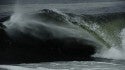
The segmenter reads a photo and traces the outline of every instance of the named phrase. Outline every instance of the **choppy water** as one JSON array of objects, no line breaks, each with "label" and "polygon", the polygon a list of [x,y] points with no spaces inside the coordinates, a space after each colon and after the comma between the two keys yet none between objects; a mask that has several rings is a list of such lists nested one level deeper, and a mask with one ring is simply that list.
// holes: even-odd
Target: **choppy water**
[{"label": "choppy water", "polygon": [[124,70],[125,68],[124,66],[125,62],[124,61],[120,61],[112,60],[113,61],[109,60],[111,61],[100,62],[102,61],[78,61],[64,62],[50,62],[42,63],[26,64],[12,65],[0,65],[1,70]]}]

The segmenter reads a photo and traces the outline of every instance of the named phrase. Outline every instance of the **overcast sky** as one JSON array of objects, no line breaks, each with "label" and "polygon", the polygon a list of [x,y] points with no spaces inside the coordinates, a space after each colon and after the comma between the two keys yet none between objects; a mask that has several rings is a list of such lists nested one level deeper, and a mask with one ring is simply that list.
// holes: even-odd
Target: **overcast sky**
[{"label": "overcast sky", "polygon": [[[75,3],[88,2],[93,2],[102,1],[100,2],[105,1],[125,1],[123,0],[18,0],[19,2],[24,3]],[[17,0],[0,0],[0,4],[14,4],[16,1]]]}]

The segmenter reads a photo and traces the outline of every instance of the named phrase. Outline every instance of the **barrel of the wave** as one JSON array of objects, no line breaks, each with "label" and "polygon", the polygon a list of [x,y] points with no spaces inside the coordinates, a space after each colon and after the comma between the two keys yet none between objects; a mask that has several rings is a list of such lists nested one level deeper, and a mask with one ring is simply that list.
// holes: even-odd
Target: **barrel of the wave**
[{"label": "barrel of the wave", "polygon": [[7,42],[7,39],[8,37],[4,29],[5,27],[1,22],[0,24],[0,46],[2,47],[5,42]]}]

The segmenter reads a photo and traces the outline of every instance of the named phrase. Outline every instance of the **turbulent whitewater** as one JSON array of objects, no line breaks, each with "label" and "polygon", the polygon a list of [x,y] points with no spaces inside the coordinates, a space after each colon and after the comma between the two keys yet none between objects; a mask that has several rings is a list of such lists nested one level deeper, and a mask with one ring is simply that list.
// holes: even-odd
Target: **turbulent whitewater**
[{"label": "turbulent whitewater", "polygon": [[[1,12],[1,16],[0,18],[5,21],[1,21],[2,25],[4,26],[0,28],[4,28],[6,33],[10,38],[15,39],[17,39],[13,41],[18,41],[18,37],[20,39],[24,37],[24,38],[28,36],[42,40],[46,40],[54,38],[59,39],[71,38],[75,38],[77,40],[74,42],[79,42],[83,41],[78,39],[82,39],[86,41],[87,42],[82,42],[91,45],[96,49],[95,53],[90,57],[95,58],[94,61],[77,61],[65,62],[67,61],[61,62],[51,62],[35,64],[26,64],[4,65],[0,65],[1,70],[7,69],[8,70],[18,70],[16,69],[23,70],[21,69],[28,70],[78,70],[101,70],[99,69],[106,70],[112,70],[110,69],[119,70],[124,70],[125,48],[125,20],[125,11],[124,9],[125,5],[122,3],[125,3],[124,1],[122,2],[107,2],[93,3],[73,4],[59,4],[61,5],[56,4],[40,5],[35,5],[37,4],[31,5],[30,4],[24,5],[18,5],[14,6],[14,11],[10,10],[11,6],[6,6],[8,8],[8,12],[2,8]],[[1,6],[4,7],[6,7],[5,6]],[[67,39],[66,42],[68,42]]]}]

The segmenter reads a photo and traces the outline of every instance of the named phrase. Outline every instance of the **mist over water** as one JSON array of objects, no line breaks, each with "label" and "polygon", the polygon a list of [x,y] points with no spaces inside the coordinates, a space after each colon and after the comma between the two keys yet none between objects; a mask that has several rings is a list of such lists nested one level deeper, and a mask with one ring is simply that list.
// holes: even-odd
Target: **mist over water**
[{"label": "mist over water", "polygon": [[122,46],[118,46],[112,45],[111,48],[102,48],[100,53],[95,54],[94,57],[98,57],[111,59],[124,60],[125,58],[125,29],[121,29],[123,30],[119,33],[119,36],[121,40],[121,44],[120,45]]},{"label": "mist over water", "polygon": [[[47,11],[49,12],[44,11],[40,10],[42,11],[33,12],[25,11],[26,9],[21,6],[23,5],[19,4],[16,4],[14,7],[14,12],[11,16],[9,21],[4,22],[4,24],[7,28],[6,29],[7,33],[12,36],[14,35],[14,32],[19,31],[24,32],[22,33],[30,34],[34,36],[42,39],[54,37],[57,38],[55,37],[59,38],[70,37],[83,38],[83,37],[87,39],[90,39],[91,40],[95,38],[89,34],[89,33],[78,26],[75,25],[70,22],[70,17],[67,15],[58,10],[53,8],[49,10]],[[51,16],[49,17],[55,18],[53,21],[53,19],[47,20],[46,21],[46,17],[48,17],[48,16],[38,16],[40,15],[39,12],[42,14],[48,14]],[[52,15],[53,13],[55,15]],[[57,20],[55,20],[56,18],[57,18]],[[78,19],[74,20],[77,21],[77,20]],[[51,13],[52,11],[52,14]]]}]

